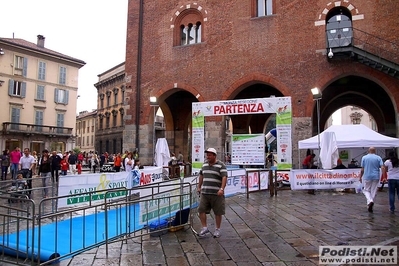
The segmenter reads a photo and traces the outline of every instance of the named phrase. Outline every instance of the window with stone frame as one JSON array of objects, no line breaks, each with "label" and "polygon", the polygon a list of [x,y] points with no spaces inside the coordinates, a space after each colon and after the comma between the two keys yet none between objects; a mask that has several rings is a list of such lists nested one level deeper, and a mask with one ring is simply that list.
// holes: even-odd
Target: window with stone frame
[{"label": "window with stone frame", "polygon": [[193,8],[189,8],[180,13],[177,18],[174,24],[174,46],[182,46],[194,44],[204,42],[204,37],[203,16],[201,12],[197,9]]}]

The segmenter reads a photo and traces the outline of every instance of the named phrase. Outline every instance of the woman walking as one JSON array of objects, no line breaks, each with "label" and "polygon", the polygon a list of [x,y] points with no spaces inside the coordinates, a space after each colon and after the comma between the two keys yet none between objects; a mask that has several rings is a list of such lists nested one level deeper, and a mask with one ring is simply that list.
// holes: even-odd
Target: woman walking
[{"label": "woman walking", "polygon": [[394,214],[395,208],[395,197],[399,197],[399,161],[397,156],[395,152],[391,151],[390,153],[389,151],[389,159],[385,161],[384,166],[385,164],[385,170],[382,171],[387,171],[388,181],[389,202],[390,206],[390,212]]},{"label": "woman walking", "polygon": [[3,155],[0,157],[1,165],[1,180],[6,180],[7,178],[8,169],[10,165],[10,159],[9,150],[7,149],[3,151]]},{"label": "woman walking", "polygon": [[44,193],[43,197],[46,198],[48,197],[48,180],[50,179],[51,175],[51,163],[50,159],[49,152],[46,148],[44,151],[43,149],[42,155],[39,162],[38,174],[41,176],[42,180],[43,193]]},{"label": "woman walking", "polygon": [[93,173],[96,173],[96,169],[99,164],[99,160],[98,159],[97,154],[93,154],[91,158],[91,164],[93,169]]}]

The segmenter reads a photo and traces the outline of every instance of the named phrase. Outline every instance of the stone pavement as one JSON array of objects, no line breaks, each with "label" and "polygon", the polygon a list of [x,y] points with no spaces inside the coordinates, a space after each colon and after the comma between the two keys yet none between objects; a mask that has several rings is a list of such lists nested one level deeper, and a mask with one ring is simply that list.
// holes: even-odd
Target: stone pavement
[{"label": "stone pavement", "polygon": [[[226,199],[226,214],[223,218],[222,227],[222,234],[220,238],[207,237],[199,238],[189,228],[157,237],[146,236],[141,238],[131,239],[126,242],[113,243],[110,247],[108,257],[106,257],[104,245],[76,256],[71,259],[61,261],[59,265],[183,265],[213,265],[217,266],[246,265],[318,265],[318,250],[320,245],[386,245],[399,243],[399,211],[395,214],[390,214],[388,204],[388,194],[386,189],[382,192],[378,192],[373,213],[368,213],[364,195],[331,191],[316,191],[316,195],[308,194],[304,191],[280,190],[277,197],[270,197],[268,192],[251,193],[248,200],[245,195],[237,195]],[[192,228],[199,231],[201,227],[196,214]],[[214,228],[214,220],[208,214],[208,226],[212,232]]]}]

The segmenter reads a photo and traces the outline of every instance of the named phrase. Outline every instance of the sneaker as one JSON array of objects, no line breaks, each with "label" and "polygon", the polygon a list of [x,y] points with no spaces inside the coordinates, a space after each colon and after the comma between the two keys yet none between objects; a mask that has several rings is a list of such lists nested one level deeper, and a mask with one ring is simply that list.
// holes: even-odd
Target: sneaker
[{"label": "sneaker", "polygon": [[202,228],[202,229],[198,235],[198,236],[202,237],[207,235],[206,234],[210,233],[209,229],[206,227]]},{"label": "sneaker", "polygon": [[213,235],[215,239],[216,238],[219,238],[221,236],[221,232],[220,229],[216,229]]}]

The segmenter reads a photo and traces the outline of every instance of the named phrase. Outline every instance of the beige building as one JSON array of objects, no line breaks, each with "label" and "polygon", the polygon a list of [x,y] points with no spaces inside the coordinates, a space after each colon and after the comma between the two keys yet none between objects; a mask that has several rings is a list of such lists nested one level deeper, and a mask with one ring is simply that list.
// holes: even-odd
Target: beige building
[{"label": "beige building", "polygon": [[95,150],[101,154],[105,152],[112,153],[122,153],[124,122],[126,89],[125,82],[125,63],[122,63],[98,75],[99,80],[94,86],[96,87],[98,92],[97,113],[97,129],[95,141]]},{"label": "beige building", "polygon": [[[346,106],[339,109],[337,115],[336,113],[335,119],[339,118],[338,123],[342,125],[357,124],[362,124],[378,132],[377,124],[374,118],[366,111],[361,108],[354,106]],[[332,124],[337,122],[334,120],[333,116],[330,116],[326,123],[325,129],[332,125]]]},{"label": "beige building", "polygon": [[97,110],[91,111],[93,112],[83,111],[79,112],[79,114],[76,118],[76,147],[80,149],[83,152],[95,151],[96,125],[97,114]]},{"label": "beige building", "polygon": [[0,94],[0,102],[2,109],[0,116],[2,123],[2,129],[0,137],[0,150],[8,149],[12,150],[17,146],[41,152],[45,148],[60,151],[69,150],[75,148],[75,138],[76,108],[78,85],[78,70],[85,65],[84,61],[45,48],[45,37],[38,35],[36,44],[21,39],[7,38],[0,38],[0,83],[1,87]]}]

